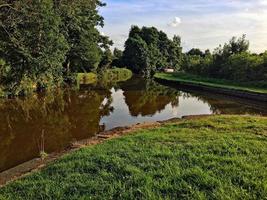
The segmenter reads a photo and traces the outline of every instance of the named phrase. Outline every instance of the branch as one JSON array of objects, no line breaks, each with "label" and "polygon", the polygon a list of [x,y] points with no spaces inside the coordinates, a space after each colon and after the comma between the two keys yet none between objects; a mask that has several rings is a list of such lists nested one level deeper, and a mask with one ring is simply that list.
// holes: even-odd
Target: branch
[{"label": "branch", "polygon": [[12,8],[12,4],[2,4],[1,6],[0,4],[0,9],[4,7],[8,7],[12,9],[17,11],[18,10],[13,7]]}]

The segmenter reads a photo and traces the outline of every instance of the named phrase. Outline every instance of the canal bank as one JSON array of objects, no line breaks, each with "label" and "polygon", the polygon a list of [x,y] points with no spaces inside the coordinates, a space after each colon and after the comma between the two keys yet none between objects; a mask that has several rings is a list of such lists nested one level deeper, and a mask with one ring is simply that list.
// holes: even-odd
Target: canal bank
[{"label": "canal bank", "polygon": [[242,197],[263,199],[267,193],[263,183],[267,181],[267,175],[265,170],[267,153],[267,122],[267,117],[245,116],[208,116],[206,117],[192,117],[188,119],[176,120],[137,128],[127,132],[126,129],[118,130],[112,135],[101,133],[100,138],[110,139],[108,141],[82,148],[69,154],[50,164],[40,171],[31,174],[0,189],[0,199],[36,199],[44,197],[48,199],[72,199],[89,197],[95,199],[117,198],[124,199],[142,198],[147,199],[156,199],[163,198],[167,199],[182,198],[201,199],[201,197],[211,198],[222,197],[226,199],[237,199]]},{"label": "canal bank", "polygon": [[228,84],[218,83],[210,81],[206,81],[205,79],[197,78],[194,76],[186,75],[186,78],[183,74],[167,73],[159,73],[155,74],[154,79],[158,82],[164,84],[169,84],[179,86],[184,86],[192,89],[212,92],[231,96],[253,100],[265,102],[267,102],[267,89],[261,88],[249,87],[232,85]]},{"label": "canal bank", "polygon": [[50,93],[39,94],[26,98],[4,99],[0,99],[0,139],[0,173],[33,159],[40,157],[43,151],[50,155],[64,150],[77,141],[93,137],[102,132],[118,127],[130,126],[138,123],[162,121],[172,118],[180,118],[187,115],[219,114],[240,115],[254,115],[267,116],[266,106],[262,102],[256,101],[249,101],[246,99],[238,99],[230,97],[224,98],[220,95],[209,93],[199,93],[193,90],[186,91],[181,88],[173,88],[159,84],[151,80],[134,76],[130,79],[113,85],[107,84],[95,84],[81,87],[77,90],[70,89],[60,90]]}]

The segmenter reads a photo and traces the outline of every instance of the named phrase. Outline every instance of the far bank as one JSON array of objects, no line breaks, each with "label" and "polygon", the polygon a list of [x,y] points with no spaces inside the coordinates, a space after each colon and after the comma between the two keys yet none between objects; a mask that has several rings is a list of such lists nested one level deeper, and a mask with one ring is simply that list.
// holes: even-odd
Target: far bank
[{"label": "far bank", "polygon": [[159,82],[163,83],[185,86],[196,89],[201,90],[233,96],[243,98],[260,101],[267,102],[267,89],[263,87],[257,87],[255,83],[251,84],[253,85],[252,87],[250,83],[237,83],[223,80],[207,78],[181,73],[156,73],[154,77],[155,80]]}]

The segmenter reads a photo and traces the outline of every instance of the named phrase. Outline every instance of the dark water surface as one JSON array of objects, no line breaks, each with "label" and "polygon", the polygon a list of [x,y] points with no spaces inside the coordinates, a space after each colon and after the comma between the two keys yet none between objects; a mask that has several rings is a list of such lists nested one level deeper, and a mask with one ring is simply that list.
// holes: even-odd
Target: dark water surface
[{"label": "dark water surface", "polygon": [[45,152],[49,153],[61,150],[65,148],[72,142],[83,139],[92,137],[101,131],[110,129],[116,127],[129,125],[147,121],[156,121],[188,115],[205,114],[244,114],[267,115],[266,105],[262,103],[230,98],[225,96],[193,91],[183,88],[173,88],[161,85],[152,81],[147,81],[141,78],[133,77],[132,79],[114,86],[106,86],[102,85],[81,87],[80,90],[67,89],[47,94],[39,94],[23,99],[0,100],[0,171],[6,170],[31,159],[39,156],[42,141],[44,141]]}]

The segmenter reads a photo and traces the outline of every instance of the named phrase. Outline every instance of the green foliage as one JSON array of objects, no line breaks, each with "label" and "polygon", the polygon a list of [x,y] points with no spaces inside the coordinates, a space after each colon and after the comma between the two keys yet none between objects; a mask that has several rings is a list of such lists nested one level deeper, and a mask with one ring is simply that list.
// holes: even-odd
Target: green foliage
[{"label": "green foliage", "polygon": [[244,91],[249,92],[262,93],[266,94],[267,92],[267,86],[266,82],[238,82],[226,80],[224,79],[208,78],[201,76],[183,73],[158,73],[153,76],[159,79],[166,80],[174,81],[192,84],[198,85],[209,86],[209,87],[222,88],[234,90]]},{"label": "green foliage", "polygon": [[107,37],[101,35],[98,30],[97,26],[104,26],[103,18],[98,13],[98,7],[106,5],[97,0],[88,1],[86,0],[81,0],[75,1],[65,0],[61,1],[57,0],[55,6],[56,4],[56,9],[62,20],[62,25],[61,29],[71,48],[68,51],[66,60],[64,64],[65,69],[68,73],[69,71],[80,72],[87,72],[96,69],[101,60],[101,48],[103,47],[107,48],[111,43]]},{"label": "green foliage", "polygon": [[123,57],[123,61],[126,66],[129,66],[132,71],[136,73],[145,73],[145,70],[149,68],[148,63],[148,47],[145,41],[143,41],[141,37],[137,36],[136,38],[130,38],[126,41],[125,45],[125,49]]},{"label": "green foliage", "polygon": [[123,67],[122,56],[123,58],[123,51],[119,50],[120,49],[115,48],[113,52],[113,60],[111,64],[113,67],[119,67],[119,68]]},{"label": "green foliage", "polygon": [[239,82],[246,82],[253,81],[262,82],[267,81],[267,76],[266,53],[260,55],[248,53],[249,46],[249,42],[245,39],[245,35],[244,35],[238,39],[234,37],[227,43],[223,46],[224,47],[220,46],[214,50],[213,55],[208,50],[204,53],[197,49],[193,49],[188,52],[184,57],[183,61],[182,70],[188,73],[199,75],[206,77],[218,78],[222,79],[226,79]]},{"label": "green foliage", "polygon": [[98,8],[106,5],[97,0],[88,1],[84,0],[71,1],[69,0],[40,0],[36,1],[32,0],[11,1],[7,0],[0,0],[0,58],[4,60],[6,64],[0,63],[0,74],[1,86],[8,95],[19,95],[46,88],[57,87],[61,85],[64,79],[67,80],[71,72],[85,72],[97,69],[102,57],[102,49],[108,49],[112,43],[107,37],[100,34],[97,28],[99,26],[103,26],[103,18],[98,13]]},{"label": "green foliage", "polygon": [[166,105],[170,104],[178,107],[179,101],[180,91],[158,84],[150,79],[142,79],[133,77],[133,78],[128,80],[121,85],[121,89],[124,91],[125,101],[129,109],[130,114],[137,117],[140,116],[151,116],[155,115],[165,109]]},{"label": "green foliage", "polygon": [[199,49],[195,48],[194,48],[187,52],[187,55],[191,55],[200,56],[202,57],[206,54],[204,53]]},{"label": "green foliage", "polygon": [[102,85],[106,83],[110,83],[108,84],[125,81],[131,78],[132,76],[132,72],[129,70],[125,68],[114,68],[112,69],[107,69],[97,74],[90,72],[92,73],[78,73],[77,76],[77,83],[80,85],[96,84],[99,83],[99,85]]},{"label": "green foliage", "polygon": [[113,55],[110,49],[106,49],[103,53],[102,57],[99,67],[100,71],[101,70],[105,69],[110,68],[113,60]]},{"label": "green foliage", "polygon": [[181,46],[181,41],[180,37],[176,36],[172,40],[168,39],[167,35],[163,32],[158,30],[154,27],[149,28],[147,27],[140,28],[136,26],[132,26],[131,31],[130,29],[129,37],[125,44],[125,49],[123,53],[123,63],[136,73],[142,74],[147,76],[151,76],[156,72],[164,69],[170,67],[177,69],[179,69],[181,62],[182,49]]},{"label": "green foliage", "polygon": [[108,84],[116,83],[118,82],[122,82],[127,80],[131,78],[132,77],[132,73],[129,69],[123,68],[111,68],[113,69],[108,69],[98,74],[98,78],[100,85],[106,84],[104,83],[106,82]]},{"label": "green foliage", "polygon": [[121,59],[123,55],[123,51],[119,50],[120,49],[115,48],[113,52],[114,58],[119,59]]},{"label": "green foliage", "polygon": [[77,83],[80,84],[85,85],[89,84],[93,84],[97,82],[97,76],[96,74],[91,72],[92,73],[78,73],[77,76]]},{"label": "green foliage", "polygon": [[1,7],[0,18],[1,25],[0,32],[0,56],[11,66],[6,75],[4,84],[8,86],[8,92],[14,94],[27,93],[30,86],[24,87],[24,82],[33,82],[39,86],[37,87],[46,87],[52,85],[57,85],[61,83],[62,79],[62,64],[64,61],[68,46],[65,39],[60,31],[61,20],[54,10],[54,5],[52,0],[30,1],[23,0],[21,1],[15,1],[9,4],[11,7]]},{"label": "green foliage", "polygon": [[102,144],[82,149],[64,157],[41,171],[33,174],[0,189],[0,199],[84,199],[88,198],[95,199],[224,199],[264,199],[267,194],[267,189],[265,185],[267,178],[266,167],[267,161],[266,118],[254,117],[222,116],[212,116],[207,118],[191,120],[184,120],[164,125],[158,128],[137,131],[133,134],[108,141]]}]

